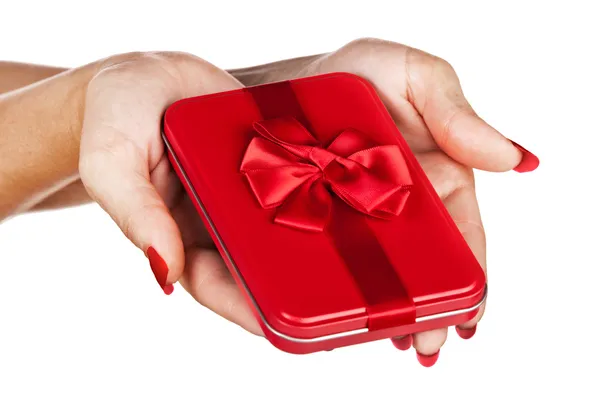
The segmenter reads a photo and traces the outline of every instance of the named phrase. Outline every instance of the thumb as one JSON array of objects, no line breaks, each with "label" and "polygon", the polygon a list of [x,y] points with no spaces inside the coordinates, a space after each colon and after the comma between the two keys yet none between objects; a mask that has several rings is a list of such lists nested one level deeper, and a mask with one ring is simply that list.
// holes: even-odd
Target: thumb
[{"label": "thumb", "polygon": [[[150,181],[148,162],[136,146],[125,140],[117,140],[108,148],[81,155],[80,168],[81,179],[90,195],[112,218],[131,242],[144,252],[149,260],[152,271],[158,283],[166,294],[173,292],[173,283],[177,281],[183,273],[185,256],[183,243],[179,229],[163,200]],[[106,136],[108,132],[100,133]]]},{"label": "thumb", "polygon": [[418,79],[423,78],[427,81],[409,82],[415,105],[420,113],[439,147],[451,157],[464,165],[482,170],[497,172],[507,171],[513,169],[519,172],[533,171],[539,164],[537,157],[523,147],[508,139],[480,118],[475,112],[464,96],[458,77],[451,65],[444,60],[427,55],[429,59],[426,63],[418,62],[411,65],[415,69],[431,68],[431,74],[424,74],[422,70],[409,73],[409,77]]},{"label": "thumb", "polygon": [[163,200],[152,183],[150,174],[157,166],[164,152],[163,144],[160,138],[160,118],[166,106],[181,97],[181,85],[167,59],[157,54],[125,56],[125,61],[119,60],[101,70],[88,84],[81,137],[79,171],[81,180],[90,196],[108,213],[131,242],[145,253],[158,283],[166,294],[173,292],[173,285],[182,275],[184,267],[184,247],[179,229]]}]

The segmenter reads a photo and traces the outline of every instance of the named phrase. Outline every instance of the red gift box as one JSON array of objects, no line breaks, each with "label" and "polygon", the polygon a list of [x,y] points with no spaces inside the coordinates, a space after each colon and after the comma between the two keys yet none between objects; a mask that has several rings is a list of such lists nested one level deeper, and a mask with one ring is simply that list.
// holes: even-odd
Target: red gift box
[{"label": "red gift box", "polygon": [[464,323],[475,316],[486,295],[486,276],[372,86],[364,79],[348,73],[334,73],[179,100],[167,109],[163,123],[163,135],[174,167],[268,339],[279,349],[294,353],[307,353]]}]

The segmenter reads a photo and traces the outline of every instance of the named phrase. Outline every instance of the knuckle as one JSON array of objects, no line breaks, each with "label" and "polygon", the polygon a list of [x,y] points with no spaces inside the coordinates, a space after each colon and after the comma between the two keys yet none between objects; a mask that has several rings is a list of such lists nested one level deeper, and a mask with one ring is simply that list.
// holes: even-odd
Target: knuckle
[{"label": "knuckle", "polygon": [[439,76],[443,76],[447,77],[456,76],[455,70],[451,63],[445,59],[441,57],[421,51],[415,49],[414,55],[422,64],[426,64]]},{"label": "knuckle", "polygon": [[129,52],[116,56],[125,60],[133,61],[137,60],[142,59],[145,57],[148,52],[140,51],[132,51],[134,52]]},{"label": "knuckle", "polygon": [[411,48],[407,58],[407,62],[411,67],[419,70],[426,78],[429,82],[436,82],[436,85],[447,86],[453,86],[453,84],[457,78],[457,75],[453,66],[445,59],[417,49]]},{"label": "knuckle", "polygon": [[108,57],[100,65],[98,72],[95,77],[100,77],[105,76],[116,71],[121,71],[130,67],[143,60],[147,57],[147,52],[129,52]]},{"label": "knuckle", "polygon": [[109,62],[115,64],[117,64],[127,62],[132,62],[137,61],[142,59],[146,56],[147,52],[139,51],[133,51],[135,52],[130,52],[124,53],[109,57]]},{"label": "knuckle", "polygon": [[370,37],[363,37],[354,40],[350,42],[347,46],[350,47],[358,48],[369,47],[375,45],[379,45],[385,42],[381,39]]},{"label": "knuckle", "polygon": [[169,65],[177,61],[179,59],[172,52],[156,51],[149,52],[145,52],[143,56],[139,61],[145,65],[156,68],[156,67],[160,67],[165,68]]},{"label": "knuckle", "polygon": [[438,90],[442,92],[455,104],[459,107],[459,112],[470,111],[469,103],[464,98],[457,73],[453,66],[447,61],[441,58],[433,56],[430,62],[433,81],[438,82]]},{"label": "knuckle", "polygon": [[103,78],[112,78],[121,74],[146,72],[150,72],[159,76],[166,73],[170,78],[177,77],[179,67],[184,64],[193,63],[197,65],[204,65],[208,63],[200,58],[190,53],[169,51],[147,51],[145,52],[134,52],[122,54],[111,57],[103,64],[94,78],[98,79]]},{"label": "knuckle", "polygon": [[437,69],[447,74],[454,74],[455,72],[454,68],[451,63],[444,59],[440,57],[436,56],[431,56],[431,60]]},{"label": "knuckle", "polygon": [[166,73],[171,78],[178,80],[180,80],[182,76],[182,70],[189,68],[204,70],[215,67],[211,64],[203,59],[187,52],[162,51],[146,53],[145,57],[146,63],[162,73]]},{"label": "knuckle", "polygon": [[346,71],[354,73],[370,79],[376,79],[373,70],[371,66],[375,63],[385,66],[392,70],[400,71],[404,68],[409,47],[398,43],[370,37],[363,37],[352,41],[341,48],[335,53],[335,57],[323,59],[323,63],[333,63],[330,67],[339,68],[340,64]]},{"label": "knuckle", "polygon": [[446,96],[451,102],[453,109],[451,113],[444,123],[441,136],[442,137],[441,141],[445,143],[453,139],[454,136],[460,135],[460,132],[455,127],[457,122],[462,120],[466,117],[475,116],[475,112],[469,104],[464,98],[461,93],[457,93],[456,91],[447,91]]},{"label": "knuckle", "polygon": [[160,55],[167,52],[153,51],[137,51],[135,52],[130,52],[116,55],[109,58],[109,64],[115,66],[123,66],[134,65],[138,63],[142,63],[151,62],[155,60],[160,58]]},{"label": "knuckle", "polygon": [[360,55],[367,53],[372,53],[372,52],[384,54],[395,54],[399,52],[405,53],[407,47],[398,43],[381,39],[369,37],[357,38],[343,47],[349,52]]},{"label": "knuckle", "polygon": [[159,51],[157,52],[152,52],[153,57],[162,61],[173,62],[177,63],[180,62],[198,62],[205,63],[206,61],[199,57],[191,53],[182,51]]}]

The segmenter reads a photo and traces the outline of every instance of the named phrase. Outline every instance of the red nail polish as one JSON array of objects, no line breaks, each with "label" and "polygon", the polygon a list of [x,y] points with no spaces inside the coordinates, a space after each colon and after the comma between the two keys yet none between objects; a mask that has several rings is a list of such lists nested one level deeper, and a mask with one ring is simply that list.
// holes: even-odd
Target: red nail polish
[{"label": "red nail polish", "polygon": [[165,294],[169,295],[173,292],[174,288],[172,284],[167,284],[167,280],[169,269],[167,265],[160,255],[156,251],[153,247],[149,247],[147,251],[147,256],[149,260],[152,271],[158,283],[161,287]]},{"label": "red nail polish", "polygon": [[428,368],[429,367],[433,366],[437,361],[439,357],[439,349],[435,354],[429,355],[424,355],[417,352],[417,359],[421,365]]},{"label": "red nail polish", "polygon": [[413,341],[412,335],[405,335],[407,336],[396,338],[392,338],[391,340],[393,344],[396,348],[400,350],[405,351],[411,348]]},{"label": "red nail polish", "polygon": [[538,167],[540,162],[537,156],[532,153],[517,143],[511,140],[511,141],[516,148],[520,150],[523,156],[521,162],[513,170],[520,173],[529,172],[533,171]]},{"label": "red nail polish", "polygon": [[475,335],[476,331],[477,325],[476,325],[471,328],[463,329],[457,326],[455,328],[457,333],[461,338],[466,340],[471,338]]},{"label": "red nail polish", "polygon": [[169,284],[163,287],[164,294],[168,295],[172,294],[174,290],[174,286],[171,284]]}]

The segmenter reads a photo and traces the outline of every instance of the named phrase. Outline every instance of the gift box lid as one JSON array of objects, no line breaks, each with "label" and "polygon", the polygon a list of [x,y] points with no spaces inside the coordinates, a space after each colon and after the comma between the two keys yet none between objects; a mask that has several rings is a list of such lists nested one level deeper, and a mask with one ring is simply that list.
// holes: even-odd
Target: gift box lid
[{"label": "gift box lid", "polygon": [[167,109],[164,119],[164,137],[193,191],[195,200],[238,282],[269,327],[282,334],[298,338],[312,338],[365,328],[372,330],[413,323],[416,318],[470,307],[480,301],[485,290],[485,276],[481,268],[373,87],[364,79],[348,73],[334,73],[179,100]]}]

